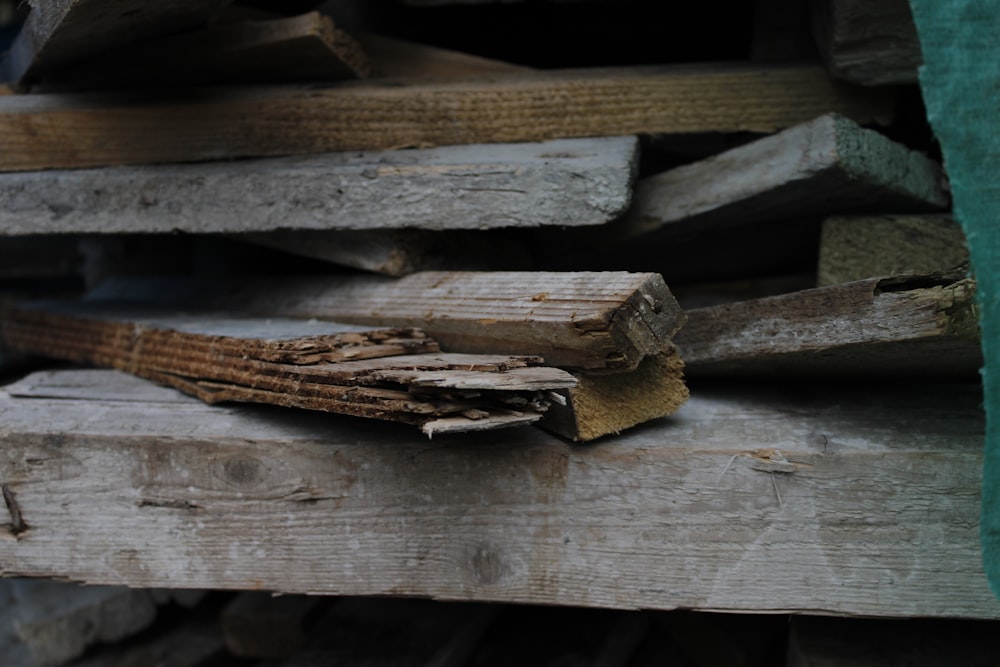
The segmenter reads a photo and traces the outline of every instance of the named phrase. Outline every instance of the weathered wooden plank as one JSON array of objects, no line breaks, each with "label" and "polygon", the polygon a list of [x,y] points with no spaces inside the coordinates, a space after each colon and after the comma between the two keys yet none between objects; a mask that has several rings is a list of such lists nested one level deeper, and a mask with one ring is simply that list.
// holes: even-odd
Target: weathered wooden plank
[{"label": "weathered wooden plank", "polygon": [[917,69],[922,63],[921,49],[908,0],[812,0],[813,35],[819,47],[821,55],[834,76],[854,83],[868,86],[910,84],[917,83]]},{"label": "weathered wooden plank", "polygon": [[113,642],[137,633],[149,626],[156,618],[156,606],[148,592],[115,586],[85,586],[46,580],[13,579],[0,581],[0,651],[5,665],[21,667],[44,667],[63,664],[83,654],[86,649],[100,642]]},{"label": "weathered wooden plank", "polygon": [[263,592],[245,592],[236,597],[222,612],[221,623],[227,649],[235,656],[250,658],[266,658],[271,659],[287,657],[305,641],[304,624],[308,616],[316,610],[320,602],[320,598],[304,596],[276,596]]},{"label": "weathered wooden plank", "polygon": [[929,158],[834,113],[725,152],[720,155],[639,180],[632,209],[621,231],[632,236],[671,227],[674,233],[690,230],[695,224],[702,232],[708,225],[721,226],[860,210],[870,213],[933,212],[943,210],[949,204],[941,168]]},{"label": "weathered wooden plank", "polygon": [[968,264],[969,259],[965,236],[955,219],[949,215],[897,216],[854,216],[829,218],[823,222],[820,245],[817,284],[823,286],[881,276],[904,275],[922,275],[953,272]]},{"label": "weathered wooden plank", "polygon": [[543,428],[574,441],[588,441],[610,434],[616,434],[639,424],[672,414],[687,400],[689,393],[683,379],[684,362],[674,347],[643,360],[635,370],[627,373],[604,374],[574,373],[578,383],[574,388],[559,391],[566,397],[565,405],[554,401],[540,423]]},{"label": "weathered wooden plank", "polygon": [[29,529],[13,536],[6,517],[0,519],[0,574],[61,575],[84,581],[149,586],[175,585],[338,594],[391,594],[592,606],[818,612],[889,616],[1000,617],[1000,604],[987,589],[977,540],[983,425],[978,384],[910,384],[890,392],[863,386],[704,386],[671,419],[580,449],[535,429],[430,444],[393,425],[266,409],[103,400],[98,383],[87,400],[0,397],[0,480],[12,489]]},{"label": "weathered wooden plank", "polygon": [[820,67],[756,67],[715,65],[565,70],[509,74],[453,81],[403,84],[372,81],[335,83],[323,88],[308,87],[201,88],[165,96],[162,91],[96,95],[41,95],[0,97],[0,171],[11,171],[150,163],[464,144],[540,141],[561,138],[717,131],[774,131],[834,110],[860,122],[888,121],[893,113],[890,92],[859,89],[833,82]]},{"label": "weathered wooden plank", "polygon": [[369,73],[369,63],[360,45],[349,35],[335,26],[330,18],[314,11],[298,16],[218,24],[125,47],[60,69],[46,76],[44,90],[49,91],[105,89],[149,84],[153,80],[158,85],[244,83],[283,83],[299,81],[327,81],[362,78]]},{"label": "weathered wooden plank", "polygon": [[54,233],[253,232],[282,229],[359,230],[413,228],[438,229],[595,225],[610,221],[627,210],[637,169],[638,145],[634,136],[483,146],[456,146],[425,150],[334,154],[187,165],[165,165],[0,174],[0,233],[9,235]]},{"label": "weathered wooden plank", "polygon": [[974,377],[982,363],[974,283],[971,279],[913,278],[876,278],[759,299],[688,310],[689,320],[675,340],[685,361],[689,377],[753,373],[852,375],[876,374],[886,376],[944,374]]},{"label": "weathered wooden plank", "polygon": [[31,9],[25,24],[14,41],[6,61],[7,80],[30,84],[49,71],[77,62],[111,48],[198,25],[206,21],[231,0],[169,0],[151,5],[141,0],[109,3],[105,0],[29,0]]}]

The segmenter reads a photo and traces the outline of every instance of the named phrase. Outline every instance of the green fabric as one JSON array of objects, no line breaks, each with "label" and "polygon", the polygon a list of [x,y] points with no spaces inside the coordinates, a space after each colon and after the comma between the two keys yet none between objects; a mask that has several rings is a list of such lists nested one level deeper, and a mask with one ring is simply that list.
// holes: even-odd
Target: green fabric
[{"label": "green fabric", "polygon": [[987,416],[981,523],[984,567],[994,593],[1000,596],[1000,346],[1000,224],[1000,67],[1000,3],[995,0],[910,0],[926,63],[920,71],[920,81],[932,127],[940,142],[953,193],[955,213],[967,234],[973,270],[977,278],[985,367],[982,372]]}]

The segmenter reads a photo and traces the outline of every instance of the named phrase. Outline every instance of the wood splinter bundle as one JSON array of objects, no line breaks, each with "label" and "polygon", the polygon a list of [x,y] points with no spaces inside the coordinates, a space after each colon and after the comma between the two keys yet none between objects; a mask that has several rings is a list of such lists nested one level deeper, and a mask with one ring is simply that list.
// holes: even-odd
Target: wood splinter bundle
[{"label": "wood splinter bundle", "polygon": [[415,424],[426,434],[485,430],[537,422],[553,400],[562,399],[553,390],[575,386],[575,377],[559,369],[541,366],[541,357],[441,353],[437,344],[417,328],[370,328],[309,320],[237,317],[216,314],[138,313],[133,309],[117,311],[111,304],[42,303],[12,307],[4,316],[2,334],[8,345],[27,352],[119,369],[176,388],[209,403],[228,401],[253,402],[310,409]]}]

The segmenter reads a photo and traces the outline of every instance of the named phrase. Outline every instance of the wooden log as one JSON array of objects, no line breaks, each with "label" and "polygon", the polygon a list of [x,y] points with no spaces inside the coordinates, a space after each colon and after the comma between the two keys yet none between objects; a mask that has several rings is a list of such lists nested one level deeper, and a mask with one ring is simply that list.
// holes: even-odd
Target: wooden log
[{"label": "wooden log", "polygon": [[237,597],[223,610],[221,620],[227,650],[234,655],[245,658],[274,659],[288,657],[305,641],[304,624],[308,616],[317,609],[320,601],[317,597],[297,596],[276,596],[263,592],[244,592]]},{"label": "wooden log", "polygon": [[[742,384],[703,386],[671,420],[580,449],[537,429],[489,434],[433,447],[389,423],[332,421],[323,415],[229,406],[210,408],[190,399],[169,404],[102,398],[120,375],[109,372],[91,386],[84,400],[14,396],[0,393],[0,481],[13,491],[28,530],[15,536],[0,517],[0,575],[50,575],[136,586],[177,586],[351,595],[385,594],[622,608],[805,611],[855,615],[1000,618],[1000,605],[987,588],[980,557],[978,526],[983,424],[978,384],[910,383],[887,393],[882,387]],[[593,577],[594,572],[618,572],[616,577]]]},{"label": "wooden log", "polygon": [[637,141],[632,137],[551,141],[539,144],[501,144],[490,146],[457,146],[425,150],[326,155],[192,165],[166,165],[66,171],[0,174],[0,232],[7,235],[52,233],[253,232],[281,229],[475,229],[548,225],[595,225],[609,221],[627,210],[636,173]]},{"label": "wooden log", "polygon": [[535,267],[528,243],[504,231],[474,231],[452,230],[445,232],[410,230],[356,230],[334,231],[307,230],[263,232],[240,234],[232,238],[303,256],[396,277],[427,270],[529,270]]},{"label": "wooden log", "polygon": [[77,62],[115,47],[202,24],[231,0],[173,0],[157,3],[153,8],[141,0],[109,3],[105,0],[30,0],[31,9],[25,24],[15,39],[6,60],[6,80],[30,84],[49,71]]},{"label": "wooden log", "polygon": [[578,383],[574,388],[560,391],[566,398],[566,405],[556,402],[551,405],[540,424],[543,428],[574,441],[589,441],[605,435],[616,434],[634,426],[672,414],[687,400],[689,393],[683,379],[684,362],[674,347],[643,360],[635,370],[627,373],[603,374],[573,373]]},{"label": "wooden log", "polygon": [[904,275],[920,275],[953,272],[968,264],[969,258],[965,237],[959,224],[949,215],[925,216],[857,216],[828,218],[823,224],[819,253],[818,285],[823,286],[881,276]]},{"label": "wooden log", "polygon": [[268,156],[447,145],[539,141],[562,138],[663,133],[752,131],[771,132],[834,110],[860,122],[888,121],[893,113],[891,92],[862,90],[832,82],[819,67],[754,67],[713,64],[534,72],[404,85],[377,81],[335,83],[321,89],[288,86],[243,88],[223,87],[174,91],[168,99],[162,91],[80,95],[64,94],[0,97],[0,171],[13,171]]},{"label": "wooden log", "polygon": [[974,377],[982,363],[974,281],[968,279],[911,277],[894,279],[876,278],[766,298],[689,310],[687,324],[676,337],[689,377],[740,374],[771,374],[876,375],[884,378],[928,374]]},{"label": "wooden log", "polygon": [[812,0],[813,34],[823,58],[833,76],[858,84],[869,86],[912,84],[917,83],[917,69],[922,63],[921,50],[909,3],[905,0]]},{"label": "wooden log", "polygon": [[220,24],[123,47],[75,66],[63,67],[45,77],[44,91],[56,91],[118,88],[142,85],[154,80],[157,85],[247,83],[282,83],[300,81],[329,81],[361,78],[369,73],[368,60],[359,44],[349,35],[335,26],[330,18],[314,11],[298,16]]},{"label": "wooden log", "polygon": [[636,188],[633,208],[618,232],[633,236],[663,229],[678,233],[756,222],[860,210],[867,212],[930,212],[944,210],[949,203],[940,166],[925,156],[836,114],[827,114],[809,122],[725,152],[720,155],[640,180]]},{"label": "wooden log", "polygon": [[147,592],[114,586],[85,586],[46,580],[13,579],[0,581],[0,650],[6,664],[22,667],[43,667],[62,664],[82,655],[92,645],[102,642],[113,642],[135,634],[149,626],[156,617],[156,606]]}]

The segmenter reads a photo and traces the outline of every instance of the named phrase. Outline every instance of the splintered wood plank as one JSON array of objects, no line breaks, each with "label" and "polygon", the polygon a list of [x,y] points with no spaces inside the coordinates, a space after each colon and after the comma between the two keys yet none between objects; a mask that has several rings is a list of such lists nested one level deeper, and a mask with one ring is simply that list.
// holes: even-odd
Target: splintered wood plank
[{"label": "splintered wood plank", "polygon": [[191,394],[206,402],[256,402],[418,424],[427,435],[512,426],[536,422],[548,405],[548,391],[575,386],[576,382],[570,374],[554,368],[529,368],[542,362],[539,358],[478,355],[435,355],[437,344],[414,330],[366,331],[358,327],[313,321],[221,317],[216,314],[145,313],[93,302],[84,304],[46,303],[12,307],[5,314],[1,334],[15,349],[56,358],[120,369]]},{"label": "splintered wood plank", "polygon": [[[705,385],[670,419],[580,448],[536,429],[490,433],[434,445],[398,425],[258,407],[106,400],[119,375],[109,371],[84,400],[0,395],[0,479],[13,493],[28,530],[12,536],[9,511],[0,517],[0,575],[57,575],[83,581],[150,587],[170,585],[344,595],[377,594],[623,608],[797,611],[860,615],[1000,618],[1000,604],[989,591],[982,568],[978,532],[983,423],[978,383],[910,383],[891,392],[864,385]],[[616,572],[616,577],[594,577],[593,572]]]},{"label": "splintered wood plank", "polygon": [[661,353],[644,359],[634,371],[614,374],[592,374],[580,372],[574,374],[578,382],[577,386],[560,392],[567,398],[565,405],[557,402],[552,404],[540,424],[543,428],[574,441],[587,441],[610,434],[616,434],[639,424],[672,414],[687,400],[689,393],[683,379],[684,362],[674,347]]},{"label": "splintered wood plank", "polygon": [[969,256],[964,233],[956,220],[949,215],[895,216],[849,216],[829,218],[823,222],[819,253],[818,285],[823,286],[880,276],[913,275],[953,272],[968,264]]},{"label": "splintered wood plank", "polygon": [[676,337],[689,377],[754,373],[881,375],[949,374],[974,377],[982,363],[974,281],[967,279],[905,277],[870,279],[771,297],[688,310],[688,322]]},{"label": "splintered wood plank", "polygon": [[353,230],[413,228],[438,229],[595,225],[614,219],[628,208],[637,171],[638,145],[634,136],[481,146],[456,146],[425,150],[334,154],[187,165],[166,165],[0,174],[0,232],[11,235],[48,233],[255,232],[280,229]]},{"label": "splintered wood plank", "polygon": [[696,225],[701,232],[711,225],[717,227],[860,210],[870,213],[934,212],[945,209],[949,202],[941,167],[929,158],[837,114],[830,114],[689,165],[639,180],[632,210],[621,230],[625,235],[638,235],[658,230],[689,231]]},{"label": "splintered wood plank", "polygon": [[361,47],[352,37],[335,26],[330,18],[314,11],[299,16],[218,24],[125,47],[73,66],[64,67],[45,78],[46,90],[80,90],[144,85],[153,80],[158,84],[253,83],[308,81],[330,81],[365,77],[369,71],[368,60]]},{"label": "splintered wood plank", "polygon": [[29,0],[30,10],[25,24],[15,39],[7,58],[6,71],[9,80],[29,84],[49,71],[77,62],[115,47],[202,24],[232,0],[167,0],[153,4],[139,0],[109,2],[105,0]]},{"label": "splintered wood plank", "polygon": [[166,94],[151,91],[99,95],[63,94],[0,97],[0,170],[11,171],[265,156],[444,145],[539,141],[561,138],[667,133],[748,131],[771,132],[834,110],[860,122],[887,121],[892,117],[892,92],[859,89],[833,82],[820,67],[755,67],[715,64],[548,71],[510,74],[442,82],[382,83],[375,81],[334,83],[325,88],[305,87],[203,88]]},{"label": "splintered wood plank", "polygon": [[420,272],[397,280],[374,276],[270,279],[233,282],[227,285],[190,285],[177,290],[154,283],[111,282],[94,293],[94,298],[150,301],[187,293],[194,302],[263,315],[333,320],[367,326],[418,327],[451,352],[542,356],[548,365],[621,371],[634,369],[642,358],[663,351],[686,318],[659,274],[616,272],[431,272]]},{"label": "splintered wood plank", "polygon": [[922,62],[921,48],[908,0],[812,0],[813,34],[823,59],[834,76],[858,84],[869,86],[909,84],[917,84],[917,71]]},{"label": "splintered wood plank", "polygon": [[[534,264],[527,241],[515,237],[504,231],[472,231],[454,230],[442,231],[385,229],[381,230],[353,230],[335,231],[298,229],[294,231],[257,232],[234,235],[234,239],[273,248],[294,254],[396,277],[427,270],[530,270]],[[579,203],[580,199],[571,199],[572,203]]]}]

